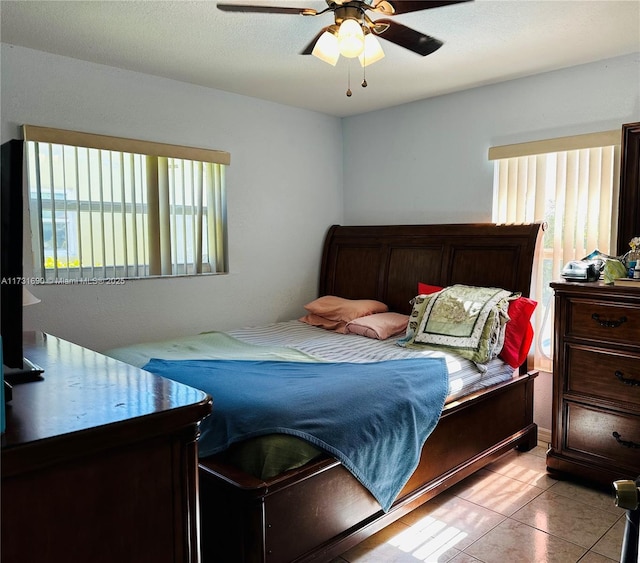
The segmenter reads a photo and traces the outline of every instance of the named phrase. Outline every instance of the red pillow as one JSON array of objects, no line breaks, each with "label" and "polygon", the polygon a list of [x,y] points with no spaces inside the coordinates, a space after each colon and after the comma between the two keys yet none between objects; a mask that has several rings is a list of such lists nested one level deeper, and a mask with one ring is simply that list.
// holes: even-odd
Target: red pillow
[{"label": "red pillow", "polygon": [[[519,367],[525,360],[529,351],[534,335],[533,327],[531,326],[530,319],[537,305],[536,301],[524,297],[520,297],[509,302],[508,314],[511,320],[506,324],[504,344],[499,356],[505,363],[514,368]],[[441,290],[441,287],[418,282],[418,294],[431,294]]]},{"label": "red pillow", "polygon": [[418,294],[423,295],[427,295],[435,293],[443,289],[442,287],[438,286],[431,285],[420,282],[418,282]]},{"label": "red pillow", "polygon": [[519,297],[509,303],[508,313],[511,320],[506,324],[504,344],[499,356],[502,360],[513,368],[517,368],[525,361],[535,334],[531,325],[530,319],[537,305],[537,302],[525,297]]}]

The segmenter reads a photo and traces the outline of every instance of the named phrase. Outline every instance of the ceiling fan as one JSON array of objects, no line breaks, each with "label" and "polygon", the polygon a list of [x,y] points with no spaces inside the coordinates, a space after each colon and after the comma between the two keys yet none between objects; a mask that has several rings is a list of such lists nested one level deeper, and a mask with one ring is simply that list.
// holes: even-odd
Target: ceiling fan
[{"label": "ceiling fan", "polygon": [[307,55],[311,54],[332,65],[336,64],[340,54],[348,58],[358,57],[363,68],[385,56],[376,37],[380,37],[423,56],[433,53],[443,45],[441,41],[386,18],[373,20],[369,17],[368,12],[391,16],[466,2],[472,0],[326,0],[328,7],[320,11],[310,8],[303,8],[268,6],[229,4],[220,3],[216,6],[221,10],[229,12],[245,12],[287,14],[307,16],[316,16],[329,12],[334,13],[334,24],[324,27],[300,54]]}]

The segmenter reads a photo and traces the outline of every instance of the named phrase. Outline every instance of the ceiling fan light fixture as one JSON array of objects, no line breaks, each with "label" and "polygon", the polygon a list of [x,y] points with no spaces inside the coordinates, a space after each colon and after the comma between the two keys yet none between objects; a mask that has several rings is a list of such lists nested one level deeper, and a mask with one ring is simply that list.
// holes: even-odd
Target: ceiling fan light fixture
[{"label": "ceiling fan light fixture", "polygon": [[328,30],[326,30],[317,41],[311,54],[321,60],[333,66],[335,66],[339,58],[340,54],[338,38],[335,34]]},{"label": "ceiling fan light fixture", "polygon": [[364,32],[360,23],[353,19],[345,19],[340,26],[337,37],[339,46],[340,54],[348,58],[354,58],[360,56],[364,50],[365,42]]},{"label": "ceiling fan light fixture", "polygon": [[364,50],[358,57],[362,67],[368,66],[380,60],[386,56],[379,41],[376,36],[371,33],[366,33],[364,41]]}]

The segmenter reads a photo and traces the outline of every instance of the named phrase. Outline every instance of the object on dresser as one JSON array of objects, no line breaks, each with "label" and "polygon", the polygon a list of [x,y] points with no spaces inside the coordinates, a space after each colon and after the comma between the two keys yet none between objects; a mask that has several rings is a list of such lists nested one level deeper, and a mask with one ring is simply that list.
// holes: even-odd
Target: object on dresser
[{"label": "object on dresser", "polygon": [[615,279],[624,278],[627,276],[627,269],[621,260],[615,259],[611,260],[607,260],[604,269],[603,276],[603,280],[606,284],[610,284],[615,283]]},{"label": "object on dresser", "polygon": [[603,266],[603,261],[599,260],[584,260],[569,261],[563,268],[561,274],[564,279],[571,281],[593,282],[598,280],[600,276],[600,271]]},{"label": "object on dresser", "polygon": [[631,239],[629,243],[630,251],[626,253],[623,257],[623,261],[628,271],[628,277],[633,278],[636,265],[640,262],[640,235]]},{"label": "object on dresser", "polygon": [[[591,261],[595,262],[599,269],[604,283],[608,284],[612,284],[615,279],[627,276],[627,268],[625,260],[625,256],[614,256],[608,255],[596,249],[577,263]],[[569,281],[598,281],[595,279],[576,279],[566,276],[563,269],[562,277]],[[565,270],[569,265],[568,263]]]}]

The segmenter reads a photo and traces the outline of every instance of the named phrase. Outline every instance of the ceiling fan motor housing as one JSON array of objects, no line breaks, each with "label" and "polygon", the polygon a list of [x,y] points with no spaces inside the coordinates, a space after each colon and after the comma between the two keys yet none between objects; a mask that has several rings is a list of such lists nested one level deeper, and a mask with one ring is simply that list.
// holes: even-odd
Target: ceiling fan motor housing
[{"label": "ceiling fan motor housing", "polygon": [[336,7],[334,13],[335,19],[335,23],[339,25],[349,18],[355,20],[362,25],[364,20],[364,11],[359,7],[354,7],[347,5]]}]

